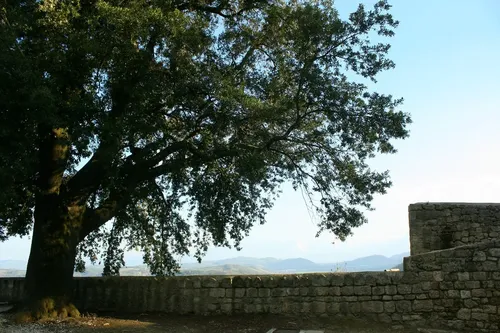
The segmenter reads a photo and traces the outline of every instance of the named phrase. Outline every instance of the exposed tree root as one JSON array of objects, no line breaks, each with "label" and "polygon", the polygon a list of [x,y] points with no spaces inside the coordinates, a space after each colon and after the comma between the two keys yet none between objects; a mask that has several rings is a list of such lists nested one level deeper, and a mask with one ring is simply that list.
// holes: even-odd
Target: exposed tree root
[{"label": "exposed tree root", "polygon": [[74,318],[80,318],[80,313],[76,307],[71,303],[67,301],[50,298],[45,298],[40,300],[29,303],[23,307],[19,307],[13,317],[13,321],[17,323],[22,323],[52,319],[64,319],[69,317]]}]

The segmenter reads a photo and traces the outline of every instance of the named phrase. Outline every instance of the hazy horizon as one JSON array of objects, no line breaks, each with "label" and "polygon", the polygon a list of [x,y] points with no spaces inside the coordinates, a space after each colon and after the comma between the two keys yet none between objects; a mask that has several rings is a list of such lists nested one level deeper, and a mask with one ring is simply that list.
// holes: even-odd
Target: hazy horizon
[{"label": "hazy horizon", "polygon": [[[242,256],[252,257],[303,258],[319,263],[345,261],[375,254],[390,256],[409,251],[408,216],[408,204],[419,202],[500,202],[498,191],[500,187],[500,157],[496,154],[500,149],[500,133],[496,130],[500,120],[500,66],[496,65],[500,57],[500,2],[493,0],[479,0],[474,2],[459,0],[410,2],[402,0],[393,0],[391,13],[401,22],[394,38],[388,40],[392,46],[389,56],[396,64],[396,69],[380,74],[377,84],[369,83],[370,90],[405,98],[402,110],[411,114],[413,122],[409,139],[394,142],[399,153],[377,157],[368,164],[379,171],[390,170],[393,185],[385,196],[376,196],[373,202],[374,211],[367,212],[368,223],[354,230],[354,235],[343,242],[337,241],[332,245],[333,236],[326,233],[315,239],[316,229],[300,192],[294,192],[288,184],[283,189],[283,194],[269,213],[266,225],[256,225],[242,243],[243,250],[239,252],[233,249],[210,248],[204,260],[214,260]],[[28,260],[30,239],[13,238],[0,244],[0,260]],[[361,1],[344,0],[335,2],[343,18],[361,2],[370,6],[377,1]],[[140,260],[140,253],[128,252],[125,260]]]},{"label": "hazy horizon", "polygon": [[[240,262],[237,261],[249,259],[264,260],[273,259],[277,261],[296,260],[300,260],[305,259],[319,265],[331,264],[331,265],[348,263],[360,259],[383,256],[388,259],[392,259],[407,256],[409,255],[409,251],[404,251],[406,252],[397,253],[390,255],[381,255],[377,253],[374,253],[367,256],[352,258],[354,259],[335,261],[335,260],[323,262],[321,261],[314,261],[306,258],[298,257],[288,257],[284,258],[268,257],[251,257],[238,255],[233,257],[210,260],[203,260],[199,265],[207,267],[225,265],[248,266],[252,266],[254,265]],[[11,270],[20,270],[18,269],[26,270],[26,267],[20,268],[19,263],[27,264],[27,260],[15,259],[0,259],[0,270],[4,269]],[[129,252],[126,256],[126,263],[124,267],[130,268],[145,265],[139,253],[135,253]],[[188,260],[181,260],[183,265],[190,265],[187,267],[192,267],[191,265],[199,263],[193,258],[188,258]],[[87,260],[88,267],[94,266],[95,267],[103,267],[104,265],[100,263],[93,265]],[[7,262],[12,264],[9,266],[5,265]],[[231,261],[231,263],[227,263],[226,261]]]}]

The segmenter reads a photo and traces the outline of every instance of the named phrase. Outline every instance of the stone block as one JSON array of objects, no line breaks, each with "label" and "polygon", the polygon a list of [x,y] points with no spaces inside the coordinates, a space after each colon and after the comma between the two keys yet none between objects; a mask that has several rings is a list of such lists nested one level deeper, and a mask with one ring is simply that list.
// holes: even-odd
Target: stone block
[{"label": "stone block", "polygon": [[478,281],[487,280],[488,278],[487,273],[485,272],[472,272],[472,280]]},{"label": "stone block", "polygon": [[283,276],[279,279],[278,284],[281,287],[288,287],[288,288],[296,286],[295,285],[295,279],[292,277]]},{"label": "stone block", "polygon": [[414,294],[418,294],[423,292],[422,286],[419,282],[419,284],[415,284],[411,286],[411,293]]},{"label": "stone block", "polygon": [[337,286],[333,286],[329,288],[329,295],[334,296],[340,296],[341,294],[341,288]]},{"label": "stone block", "polygon": [[321,296],[325,296],[329,295],[330,291],[330,288],[328,287],[315,287],[314,289],[313,287],[314,293],[314,295]]},{"label": "stone block", "polygon": [[495,281],[491,280],[486,280],[488,281],[481,281],[481,288],[486,289],[496,288],[495,287]]},{"label": "stone block", "polygon": [[363,296],[367,295],[371,295],[372,289],[370,286],[354,286],[353,291],[354,295]]},{"label": "stone block", "polygon": [[197,277],[193,277],[192,279],[191,277],[192,287],[198,289],[196,288],[200,288],[202,287],[201,280],[201,279]]},{"label": "stone block", "polygon": [[480,266],[481,270],[485,271],[486,272],[491,272],[498,271],[499,269],[498,264],[496,261],[492,261],[489,260],[482,262]]},{"label": "stone block", "polygon": [[337,302],[331,302],[326,305],[326,311],[329,313],[335,314],[340,312],[340,304]]},{"label": "stone block", "polygon": [[247,288],[245,293],[247,297],[258,297],[259,293],[257,288]]},{"label": "stone block", "polygon": [[331,282],[330,277],[324,274],[316,274],[312,276],[311,281],[311,285],[315,287],[327,287],[331,285]]},{"label": "stone block", "polygon": [[325,313],[326,311],[326,303],[324,302],[320,302],[316,301],[312,303],[313,312],[318,313]]},{"label": "stone block", "polygon": [[212,312],[216,312],[219,308],[219,304],[209,303],[211,304],[207,304],[207,309],[208,311],[214,313]]},{"label": "stone block", "polygon": [[239,298],[244,297],[245,295],[245,288],[234,288],[234,297]]},{"label": "stone block", "polygon": [[261,288],[263,286],[263,282],[261,277],[253,277],[251,281],[251,287],[256,288]]},{"label": "stone block", "polygon": [[233,310],[233,304],[231,303],[224,303],[226,304],[221,304],[221,312],[225,314],[231,314]]},{"label": "stone block", "polygon": [[371,294],[374,295],[381,295],[385,294],[385,287],[383,286],[375,286],[371,287]]},{"label": "stone block", "polygon": [[275,289],[271,289],[271,296],[274,297],[282,297],[287,296],[287,289],[285,288],[273,288]]},{"label": "stone block", "polygon": [[390,315],[386,313],[379,313],[377,316],[377,320],[382,323],[392,323],[392,319]]},{"label": "stone block", "polygon": [[311,311],[311,303],[309,302],[303,302],[301,307],[301,311],[299,312],[306,313],[310,313]]},{"label": "stone block", "polygon": [[364,301],[366,302],[361,302],[361,308],[362,312],[373,313],[382,313],[384,310],[384,302],[378,301]]},{"label": "stone block", "polygon": [[450,281],[444,281],[439,283],[439,289],[444,290],[450,290],[454,289],[454,283]]},{"label": "stone block", "polygon": [[345,287],[341,287],[341,295],[346,296],[347,296],[353,295],[353,287],[351,286],[343,286]]},{"label": "stone block", "polygon": [[396,311],[395,303],[392,301],[387,301],[382,303],[384,303],[384,311],[388,313],[392,313]]},{"label": "stone block", "polygon": [[232,286],[238,288],[242,288],[246,287],[246,283],[244,278],[240,276],[237,276],[232,279]]},{"label": "stone block", "polygon": [[474,300],[470,299],[466,299],[463,301],[464,307],[469,308],[474,308],[478,306],[478,302]]},{"label": "stone block", "polygon": [[413,308],[412,306],[413,311],[422,312],[426,312],[433,311],[433,301],[431,300],[414,300],[413,303]]},{"label": "stone block", "polygon": [[245,304],[244,303],[243,308],[244,313],[251,314],[255,313],[257,312],[256,305],[254,304]]},{"label": "stone block", "polygon": [[421,288],[423,291],[427,291],[431,289],[432,289],[432,285],[431,282],[425,281],[419,284]]},{"label": "stone block", "polygon": [[354,276],[358,273],[345,273],[343,277],[344,284],[342,285],[347,286],[353,286],[354,284]]},{"label": "stone block", "polygon": [[300,276],[297,282],[299,287],[307,287],[311,286],[311,281],[309,277],[305,275],[301,276]]},{"label": "stone block", "polygon": [[206,277],[202,279],[201,286],[204,288],[214,288],[219,287],[219,281],[214,278]]},{"label": "stone block", "polygon": [[226,277],[228,278],[224,278],[220,280],[220,287],[225,288],[232,288],[232,278],[230,277]]},{"label": "stone block", "polygon": [[481,288],[481,282],[479,281],[465,281],[465,285],[467,289],[477,289]]},{"label": "stone block", "polygon": [[463,309],[458,310],[457,315],[456,315],[458,319],[463,320],[470,320],[471,316],[471,309],[465,308],[461,308]]},{"label": "stone block", "polygon": [[258,291],[259,297],[270,297],[271,295],[271,289],[267,288],[259,288]]},{"label": "stone block", "polygon": [[489,315],[486,313],[472,312],[471,314],[471,318],[472,320],[483,321],[489,321]]},{"label": "stone block", "polygon": [[484,305],[483,308],[484,313],[495,314],[497,314],[498,310],[498,307],[494,305]]},{"label": "stone block", "polygon": [[279,283],[278,279],[274,278],[276,277],[269,276],[262,280],[262,286],[266,288],[274,288],[278,287]]},{"label": "stone block", "polygon": [[441,265],[441,270],[444,272],[456,272],[462,269],[463,265],[463,263],[459,261],[449,261],[451,262],[446,262]]},{"label": "stone block", "polygon": [[398,301],[394,301],[397,313],[398,312],[403,313],[407,313],[411,312],[411,307],[412,309],[411,302],[412,301],[405,300],[402,300]]},{"label": "stone block", "polygon": [[392,276],[397,274],[401,276],[401,277],[398,282],[398,283],[407,284],[413,284],[419,282],[420,282],[420,277],[418,272],[404,271],[406,272],[390,273],[391,275]]},{"label": "stone block", "polygon": [[443,281],[443,273],[440,271],[434,271],[433,273],[433,277],[434,281],[441,282],[439,281]]},{"label": "stone block", "polygon": [[393,295],[397,294],[397,286],[395,285],[387,285],[386,287],[385,285],[385,290],[386,294],[391,295]]},{"label": "stone block", "polygon": [[226,289],[222,288],[211,288],[209,292],[209,296],[212,297],[217,298],[221,298],[226,296]]},{"label": "stone block", "polygon": [[344,274],[336,273],[338,274],[330,274],[330,282],[332,286],[343,286],[344,284]]},{"label": "stone block", "polygon": [[366,285],[366,274],[368,273],[362,272],[355,272],[357,273],[352,273],[353,281],[353,285],[356,286],[362,286]]},{"label": "stone block", "polygon": [[361,312],[361,306],[359,302],[349,302],[348,305],[348,312],[352,314],[357,314]]},{"label": "stone block", "polygon": [[378,274],[375,276],[376,284],[376,285],[381,286],[385,286],[391,284],[391,280],[389,274],[385,273],[387,274]]},{"label": "stone block", "polygon": [[365,274],[365,284],[363,285],[370,286],[374,286],[379,285],[380,276],[387,275],[387,273],[385,272],[368,272],[366,273]]},{"label": "stone block", "polygon": [[487,296],[486,291],[487,290],[481,289],[472,289],[471,292],[471,296],[474,297],[485,297]]},{"label": "stone block", "polygon": [[402,284],[397,286],[397,291],[398,293],[403,295],[407,294],[411,294],[412,290],[412,286],[410,285]]},{"label": "stone block", "polygon": [[472,260],[476,262],[481,262],[486,261],[486,253],[482,251],[476,251],[473,253],[473,257]]}]

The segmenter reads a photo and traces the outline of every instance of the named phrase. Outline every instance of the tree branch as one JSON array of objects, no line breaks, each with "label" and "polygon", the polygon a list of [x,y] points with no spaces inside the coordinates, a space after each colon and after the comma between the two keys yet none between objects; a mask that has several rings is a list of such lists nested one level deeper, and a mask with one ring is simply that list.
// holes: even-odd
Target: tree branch
[{"label": "tree branch", "polygon": [[223,12],[229,8],[228,4],[231,2],[227,1],[226,3],[222,2],[219,6],[201,5],[192,1],[187,2],[181,4],[176,7],[179,10],[183,10],[200,11],[208,13],[215,14],[224,18],[229,18],[241,15],[246,12],[250,10],[258,8],[259,5],[272,3],[268,0],[259,0],[257,1],[248,1],[242,8],[237,11],[231,11],[228,13]]},{"label": "tree branch", "polygon": [[87,207],[83,219],[82,227],[80,233],[80,240],[82,240],[87,236],[93,231],[99,228],[114,217],[119,209],[124,207],[125,201],[119,197],[120,195],[116,194],[114,195],[110,195],[109,199],[104,200],[98,208],[94,209]]}]

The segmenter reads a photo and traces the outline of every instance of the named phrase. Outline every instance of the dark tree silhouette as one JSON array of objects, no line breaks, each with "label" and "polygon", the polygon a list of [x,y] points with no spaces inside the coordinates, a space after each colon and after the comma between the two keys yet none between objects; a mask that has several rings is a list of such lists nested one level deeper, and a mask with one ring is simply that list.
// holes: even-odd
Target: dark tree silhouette
[{"label": "dark tree silhouette", "polygon": [[[318,195],[319,232],[327,230],[343,240],[365,221],[362,209],[369,209],[374,194],[383,193],[391,184],[387,172],[372,171],[365,162],[377,153],[395,153],[391,140],[408,137],[409,116],[397,109],[402,100],[374,92],[348,78],[349,72],[374,80],[376,75],[395,66],[386,56],[390,45],[372,42],[368,35],[373,32],[383,37],[391,37],[397,24],[386,1],[379,1],[370,11],[361,6],[345,20],[341,20],[331,1],[294,1],[104,0],[56,1],[3,1],[0,16],[0,185],[0,237],[4,240],[13,235],[25,235],[34,231],[26,278],[29,304],[37,304],[37,317],[68,313],[73,270],[84,270],[83,258],[104,258],[104,275],[116,275],[123,262],[124,246],[142,249],[146,263],[155,275],[171,274],[179,268],[174,256],[186,254],[192,246],[200,259],[210,244],[237,247],[254,223],[262,223],[283,182],[289,182],[309,195]],[[70,316],[78,312],[70,307]]]}]

